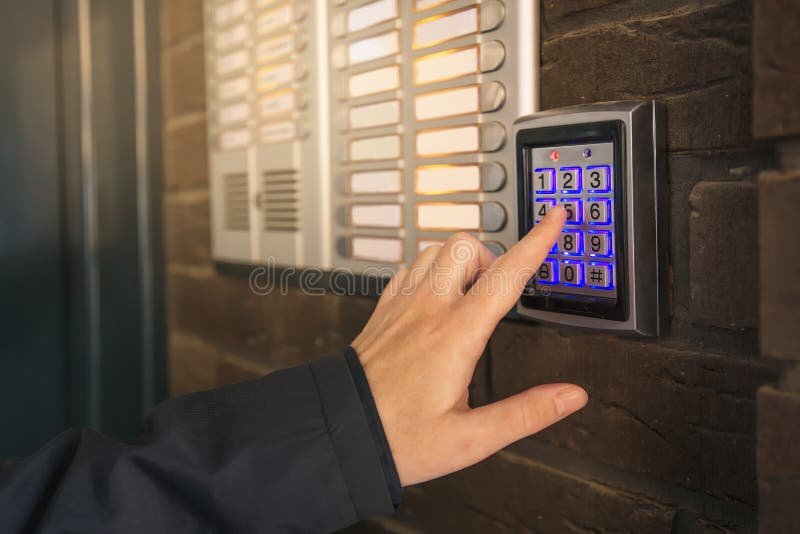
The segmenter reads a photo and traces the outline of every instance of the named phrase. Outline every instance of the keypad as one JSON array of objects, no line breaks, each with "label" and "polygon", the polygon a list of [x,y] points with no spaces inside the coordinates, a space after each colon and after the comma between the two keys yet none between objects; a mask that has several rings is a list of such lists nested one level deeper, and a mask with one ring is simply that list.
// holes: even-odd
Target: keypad
[{"label": "keypad", "polygon": [[561,235],[534,277],[534,288],[548,295],[569,294],[616,298],[616,265],[614,209],[615,205],[613,147],[612,143],[590,143],[582,145],[538,147],[530,149],[530,162],[534,172],[529,175],[532,182],[530,186],[534,225],[540,222],[554,205],[560,205],[567,211],[567,221]]}]

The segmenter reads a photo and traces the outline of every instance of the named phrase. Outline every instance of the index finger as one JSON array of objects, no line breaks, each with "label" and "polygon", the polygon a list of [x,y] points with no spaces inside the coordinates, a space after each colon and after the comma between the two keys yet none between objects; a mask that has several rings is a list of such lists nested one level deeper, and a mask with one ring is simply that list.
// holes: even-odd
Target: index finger
[{"label": "index finger", "polygon": [[482,315],[489,315],[492,321],[492,329],[516,303],[527,282],[535,273],[560,235],[566,220],[566,212],[562,207],[556,206],[525,236],[507,252],[498,258],[477,280],[460,304],[465,308],[467,314],[478,312]]}]

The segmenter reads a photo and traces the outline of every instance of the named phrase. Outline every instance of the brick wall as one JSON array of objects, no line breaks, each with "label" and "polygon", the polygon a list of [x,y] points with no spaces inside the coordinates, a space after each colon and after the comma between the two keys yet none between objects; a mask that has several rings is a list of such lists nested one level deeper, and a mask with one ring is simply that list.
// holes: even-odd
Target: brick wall
[{"label": "brick wall", "polygon": [[[642,340],[511,322],[500,325],[474,380],[477,401],[507,396],[536,383],[566,380],[586,386],[591,404],[578,415],[459,474],[408,489],[398,513],[353,530],[401,532],[421,530],[472,532],[529,530],[539,532],[714,532],[755,530],[757,521],[756,446],[756,392],[760,386],[778,381],[785,359],[759,356],[759,269],[771,273],[771,264],[758,260],[759,244],[769,240],[758,232],[758,173],[777,164],[771,144],[751,137],[753,7],[748,0],[543,0],[542,108],[605,100],[654,97],[664,102],[668,110],[669,176],[673,316],[668,334],[657,340]],[[249,291],[246,278],[217,270],[210,258],[200,0],[162,0],[166,175],[165,214],[172,391],[176,394],[247,378],[335,350],[350,342],[367,319],[374,303],[367,299],[291,295],[259,297]],[[768,402],[788,404],[778,391]]]}]

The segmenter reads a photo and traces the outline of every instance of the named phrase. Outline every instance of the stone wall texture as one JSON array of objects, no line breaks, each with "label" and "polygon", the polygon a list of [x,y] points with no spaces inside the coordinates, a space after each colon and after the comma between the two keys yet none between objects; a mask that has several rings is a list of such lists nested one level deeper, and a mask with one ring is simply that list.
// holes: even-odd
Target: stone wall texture
[{"label": "stone wall texture", "polygon": [[[799,357],[795,343],[798,331],[781,312],[796,303],[780,295],[781,270],[766,289],[777,294],[767,303],[759,290],[760,273],[773,271],[759,255],[759,242],[778,239],[758,231],[759,210],[773,210],[767,224],[779,225],[781,213],[796,213],[797,177],[771,174],[759,189],[758,174],[777,165],[769,144],[753,140],[753,123],[767,136],[771,119],[753,114],[753,4],[746,0],[542,0],[541,88],[543,109],[604,100],[655,98],[666,104],[668,119],[669,213],[673,316],[667,334],[654,341],[505,321],[497,330],[476,375],[473,391],[476,402],[501,398],[543,381],[574,381],[587,387],[591,401],[583,412],[460,473],[409,489],[397,513],[353,528],[353,532],[750,532],[758,529],[758,492],[796,489],[797,481],[782,481],[778,467],[759,455],[758,464],[769,479],[758,485],[756,443],[796,443],[797,433],[756,432],[756,422],[772,414],[757,409],[758,388],[777,381],[790,359]],[[177,394],[249,378],[338,350],[353,339],[375,306],[371,299],[307,296],[295,291],[285,296],[254,296],[246,277],[218,268],[210,258],[201,0],[162,0],[164,138],[166,185],[164,199],[172,393]],[[770,388],[760,390],[763,403],[797,414],[797,402]],[[772,63],[786,43],[776,42],[760,65]],[[774,80],[765,80],[755,91],[765,99]],[[768,341],[759,340],[759,328],[778,332]],[[798,258],[795,244],[782,255]],[[781,131],[794,127],[787,116]]]}]

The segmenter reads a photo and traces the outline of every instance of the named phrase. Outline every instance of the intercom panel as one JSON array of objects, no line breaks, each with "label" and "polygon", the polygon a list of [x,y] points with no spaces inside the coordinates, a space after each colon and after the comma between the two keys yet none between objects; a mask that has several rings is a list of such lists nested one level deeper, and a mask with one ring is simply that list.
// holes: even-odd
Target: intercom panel
[{"label": "intercom panel", "polygon": [[412,262],[421,249],[444,240],[454,231],[470,231],[500,255],[516,241],[516,184],[513,178],[514,148],[510,136],[514,119],[537,110],[538,76],[538,0],[205,0],[209,151],[212,206],[212,255],[219,261],[252,264],[274,261],[277,266],[344,268],[356,273],[387,273]]},{"label": "intercom panel", "polygon": [[560,237],[530,282],[517,307],[520,316],[548,322],[658,336],[667,315],[666,282],[667,255],[663,109],[655,102],[618,102],[575,107],[538,113],[518,119],[514,125],[518,203],[518,235],[523,236],[540,221],[553,206],[560,205],[566,210],[567,220]]}]

